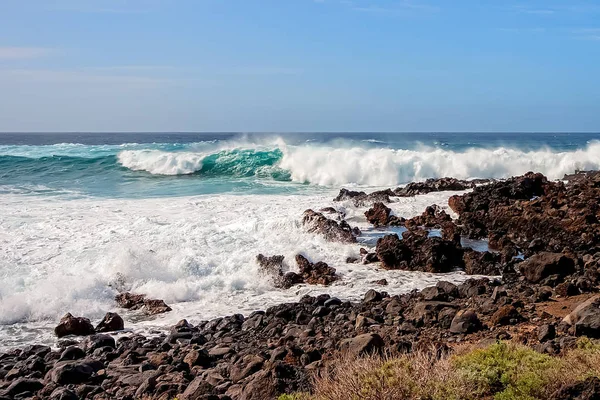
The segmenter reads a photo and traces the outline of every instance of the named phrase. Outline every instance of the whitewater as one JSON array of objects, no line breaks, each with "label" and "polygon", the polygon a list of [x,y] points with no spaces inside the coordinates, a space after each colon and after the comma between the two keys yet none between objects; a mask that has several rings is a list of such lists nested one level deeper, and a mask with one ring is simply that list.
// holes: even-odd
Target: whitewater
[{"label": "whitewater", "polygon": [[[378,280],[384,278],[390,283],[385,289],[394,294],[425,287],[441,279],[459,282],[467,277],[458,273],[443,276],[414,272],[380,270],[374,266],[347,264],[345,258],[357,256],[361,247],[373,247],[373,239],[387,232],[370,228],[364,217],[365,207],[331,201],[342,186],[368,191],[432,177],[503,178],[533,170],[557,179],[576,170],[600,169],[600,143],[597,135],[569,136],[543,142],[529,138],[494,140],[469,137],[442,140],[421,134],[409,140],[386,135],[338,136],[326,140],[278,135],[199,138],[195,136],[171,138],[136,135],[108,139],[91,135],[86,139],[57,136],[54,144],[48,136],[14,140],[0,139],[0,343],[3,349],[33,342],[54,343],[52,328],[66,311],[98,321],[107,311],[116,311],[124,316],[127,329],[151,333],[185,318],[193,322],[233,313],[247,313],[283,302],[296,301],[304,294],[329,293],[344,299],[358,299]],[[260,275],[255,259],[257,254],[284,254],[288,270],[295,270],[294,257],[299,252],[314,261],[324,261],[336,268],[342,279],[329,288],[302,285],[286,290],[276,289],[270,277]],[[322,237],[305,232],[300,222],[303,210],[333,207],[346,214],[347,222],[364,230],[360,244],[327,243]],[[152,319],[114,308],[114,295],[123,289],[165,300],[174,310]],[[407,218],[420,214],[427,205],[438,204],[447,210],[447,198],[455,193],[447,192],[400,199],[389,205],[395,214]]]}]

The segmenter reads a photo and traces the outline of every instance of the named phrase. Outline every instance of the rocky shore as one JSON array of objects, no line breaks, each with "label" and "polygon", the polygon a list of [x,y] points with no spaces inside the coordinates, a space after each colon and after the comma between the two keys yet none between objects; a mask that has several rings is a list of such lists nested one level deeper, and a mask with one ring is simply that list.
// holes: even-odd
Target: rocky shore
[{"label": "rocky shore", "polygon": [[[383,268],[441,273],[459,269],[476,276],[459,285],[442,281],[437,285],[402,295],[387,294],[382,280],[358,302],[349,302],[327,295],[303,297],[299,302],[282,304],[245,316],[237,314],[192,325],[184,319],[167,332],[149,338],[136,334],[114,336],[110,332],[123,330],[123,319],[110,312],[96,328],[85,318],[66,315],[57,327],[57,348],[35,345],[0,354],[0,399],[234,399],[271,399],[286,393],[311,392],[313,377],[335,369],[340,357],[358,357],[370,354],[400,355],[426,349],[441,355],[464,343],[493,343],[499,340],[509,340],[530,346],[540,353],[558,355],[574,347],[578,337],[600,338],[600,296],[596,294],[600,283],[600,174],[582,173],[566,177],[555,183],[538,174],[530,173],[499,182],[465,182],[446,178],[370,194],[342,190],[336,200],[371,206],[365,216],[375,226],[395,225],[407,228],[401,237],[390,234],[379,239],[375,249],[361,251],[361,256],[347,261],[358,264],[378,263]],[[283,272],[281,255],[259,255],[256,262],[283,288],[301,283],[327,285],[340,278],[327,264],[296,257],[299,272]],[[435,191],[472,189],[469,193],[450,197],[449,205],[459,218],[455,220],[436,206],[428,207],[421,216],[407,220],[395,216],[387,206],[394,198]],[[360,232],[350,226],[336,209],[304,212],[303,222],[307,230],[333,241],[353,243]],[[137,308],[151,314],[170,311],[164,302],[137,294],[120,294],[117,299],[123,308]],[[490,251],[480,252],[461,246],[461,237],[489,240]],[[431,236],[431,228],[441,231],[439,236]],[[78,341],[72,334],[85,335]]]}]

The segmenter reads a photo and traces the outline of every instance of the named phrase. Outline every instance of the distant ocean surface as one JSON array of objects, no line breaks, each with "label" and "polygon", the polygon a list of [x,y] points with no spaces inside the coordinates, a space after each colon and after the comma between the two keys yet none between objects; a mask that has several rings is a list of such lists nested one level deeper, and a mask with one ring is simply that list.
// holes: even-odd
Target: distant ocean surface
[{"label": "distant ocean surface", "polygon": [[[577,170],[600,169],[600,134],[560,133],[419,133],[285,134],[69,133],[17,134],[0,133],[0,350],[33,342],[55,344],[52,328],[66,312],[98,321],[108,310],[121,313],[129,330],[145,332],[161,329],[185,317],[192,322],[233,313],[247,313],[279,303],[298,300],[304,294],[329,293],[344,299],[359,299],[379,278],[388,280],[387,292],[398,294],[430,285],[441,279],[459,282],[466,278],[460,272],[442,276],[417,272],[389,271],[344,262],[348,256],[357,256],[361,247],[372,247],[376,238],[390,231],[371,228],[363,216],[366,209],[347,202],[331,202],[342,186],[368,190],[399,185],[432,177],[503,178],[531,171],[541,172],[554,180]],[[284,254],[288,269],[295,270],[294,256],[300,252],[313,261],[324,261],[336,268],[342,279],[330,287],[300,286],[285,290],[277,289],[269,277],[261,275],[255,260],[257,254]],[[302,211],[332,206],[343,212],[349,223],[365,232],[357,244],[332,243],[302,229]],[[130,291],[165,300],[174,310],[153,319],[115,308],[114,295],[121,291]],[[448,192],[400,199],[389,205],[396,215],[408,218],[419,214],[431,203],[447,207]]]},{"label": "distant ocean surface", "polygon": [[48,195],[61,194],[115,198],[134,198],[176,196],[217,193],[248,193],[265,194],[309,192],[319,188],[346,185],[371,186],[391,186],[432,177],[452,176],[459,178],[501,178],[536,170],[556,179],[575,169],[600,168],[600,134],[562,133],[400,133],[396,134],[366,133],[327,134],[319,133],[286,134],[102,133],[77,133],[11,134],[0,134],[0,193],[14,193]]}]

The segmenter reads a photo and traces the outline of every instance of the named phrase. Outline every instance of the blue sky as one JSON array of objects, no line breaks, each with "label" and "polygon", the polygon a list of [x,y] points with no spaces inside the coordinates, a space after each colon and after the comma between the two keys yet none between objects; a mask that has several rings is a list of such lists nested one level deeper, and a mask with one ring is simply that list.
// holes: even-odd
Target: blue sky
[{"label": "blue sky", "polygon": [[0,0],[0,131],[488,131],[600,131],[600,1],[336,0]]}]

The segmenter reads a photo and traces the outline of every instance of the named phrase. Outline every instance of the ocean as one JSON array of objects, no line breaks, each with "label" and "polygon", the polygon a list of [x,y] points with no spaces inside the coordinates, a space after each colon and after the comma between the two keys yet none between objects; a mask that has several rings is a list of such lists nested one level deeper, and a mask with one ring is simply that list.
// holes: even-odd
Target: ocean
[{"label": "ocean", "polygon": [[[248,313],[282,302],[295,301],[305,294],[327,293],[345,299],[358,299],[380,278],[388,279],[387,291],[394,294],[422,288],[442,279],[458,282],[466,278],[460,272],[442,276],[415,272],[381,271],[374,267],[344,263],[347,257],[357,255],[361,246],[373,246],[373,239],[389,231],[370,228],[363,215],[366,208],[332,201],[341,187],[370,191],[434,177],[479,178],[504,178],[532,171],[541,172],[554,180],[577,170],[600,169],[600,134],[564,133],[300,133],[296,134],[186,133],[1,133],[0,146],[0,349],[31,343],[56,343],[51,330],[66,312],[98,321],[108,310],[123,314],[127,329],[149,333],[160,330],[182,318],[195,322],[232,313]],[[269,278],[260,274],[254,258],[259,254],[283,254],[291,270],[295,254],[302,253],[314,261],[324,261],[335,267],[343,278],[330,287],[300,286],[285,290],[275,288]],[[350,224],[365,230],[360,244],[331,243],[302,229],[300,222],[303,210],[334,206],[345,213]],[[114,295],[123,289],[165,300],[174,311],[151,319],[115,308]],[[389,205],[398,216],[418,216],[430,203],[446,207],[450,193],[434,193],[400,200]]]}]

